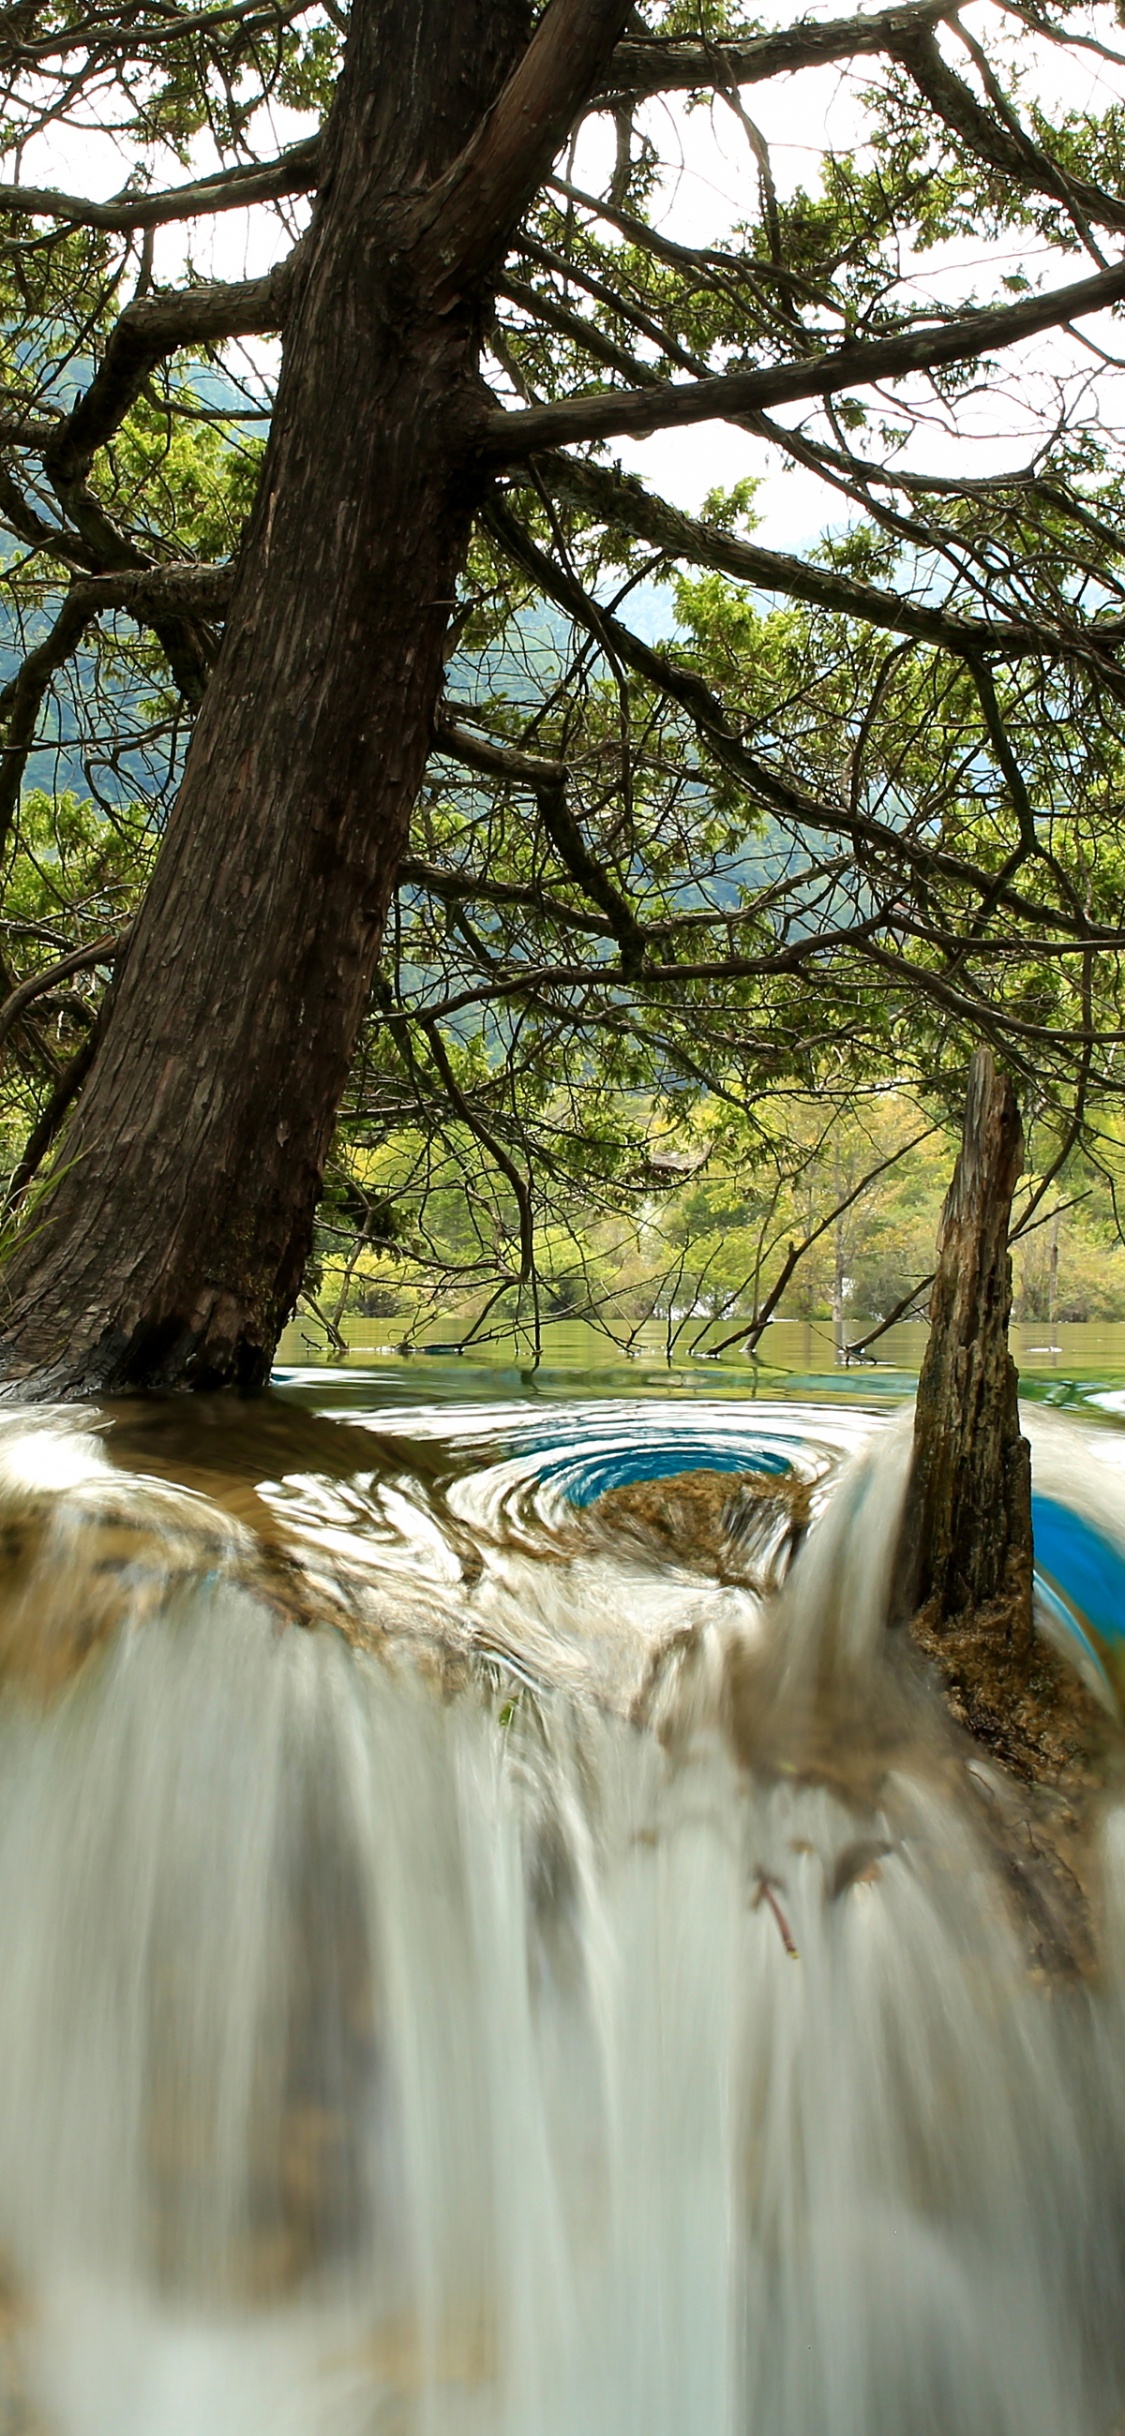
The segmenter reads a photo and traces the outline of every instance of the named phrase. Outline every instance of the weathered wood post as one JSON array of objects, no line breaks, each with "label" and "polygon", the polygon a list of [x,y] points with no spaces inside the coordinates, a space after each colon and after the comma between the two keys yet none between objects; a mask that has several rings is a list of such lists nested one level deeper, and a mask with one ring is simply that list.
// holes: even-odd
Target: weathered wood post
[{"label": "weathered wood post", "polygon": [[974,1775],[981,1827],[1000,1855],[1026,1928],[1033,1967],[1052,1978],[1086,1972],[1097,1959],[1086,1875],[1092,1828],[1114,1739],[1107,1716],[1073,1665],[1034,1630],[1030,1448],[1019,1427],[1017,1370],[1007,1343],[1012,1294],[1008,1236],[1013,1197],[1023,1164],[1022,1132],[1014,1091],[982,1047],[971,1062],[962,1144],[940,1224],[929,1342],[918,1385],[912,1460],[893,1578],[891,1621],[904,1626],[937,1670],[949,1711],[1009,1777]]},{"label": "weathered wood post", "polygon": [[913,1456],[896,1566],[893,1611],[897,1621],[914,1620],[915,1636],[939,1655],[947,1637],[978,1639],[1011,1679],[1026,1673],[1032,1654],[1032,1538],[1030,1448],[1019,1427],[1017,1369],[1007,1347],[1013,1283],[1007,1242],[1012,1202],[1023,1164],[1023,1137],[1014,1091],[982,1046],[972,1059],[961,1149],[942,1214],[928,1343],[917,1394]]}]

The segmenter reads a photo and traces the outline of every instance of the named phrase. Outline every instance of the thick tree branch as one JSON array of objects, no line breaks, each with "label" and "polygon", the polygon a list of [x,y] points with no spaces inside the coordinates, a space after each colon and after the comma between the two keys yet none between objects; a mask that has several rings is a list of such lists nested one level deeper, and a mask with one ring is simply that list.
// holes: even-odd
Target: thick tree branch
[{"label": "thick tree branch", "polygon": [[485,275],[549,169],[630,14],[632,0],[550,0],[532,38],[477,133],[426,198],[416,218],[415,259],[433,293],[457,294]]},{"label": "thick tree branch", "polygon": [[[592,461],[558,454],[537,458],[535,470],[555,496],[593,514],[609,528],[625,529],[675,559],[708,566],[764,589],[965,655],[987,650],[1010,660],[1074,646],[1077,638],[1029,620],[969,619],[881,589],[827,567],[771,551],[683,513],[648,490],[636,478]],[[1120,620],[1100,629],[1096,622],[1082,631],[1081,644],[1101,654],[1123,640]]]},{"label": "thick tree branch", "polygon": [[606,917],[575,907],[531,885],[501,881],[489,875],[451,866],[438,866],[416,856],[404,856],[398,868],[398,887],[416,887],[441,900],[453,904],[478,900],[490,906],[531,911],[543,919],[606,938],[613,935]]},{"label": "thick tree branch", "polygon": [[211,621],[224,617],[235,581],[235,565],[175,562],[136,571],[110,572],[81,581],[72,587],[69,597],[95,613],[122,608],[139,622],[158,628],[171,615]]},{"label": "thick tree branch", "polygon": [[496,462],[510,461],[541,449],[619,435],[635,436],[718,418],[732,419],[749,412],[836,393],[978,357],[1125,300],[1125,263],[1107,272],[1017,303],[978,310],[943,324],[930,324],[787,363],[682,383],[666,382],[636,391],[588,393],[514,412],[495,412],[484,417],[482,452]]},{"label": "thick tree branch", "polygon": [[962,141],[980,159],[1025,190],[1052,195],[1082,220],[1119,231],[1125,230],[1125,201],[1062,168],[1014,122],[1007,123],[997,110],[987,110],[944,58],[931,24],[917,27],[886,46],[905,68],[927,102]]},{"label": "thick tree branch", "polygon": [[55,423],[45,418],[17,415],[0,418],[0,446],[39,451],[51,440],[57,427]]},{"label": "thick tree branch", "polygon": [[919,25],[927,26],[952,13],[950,0],[918,0],[916,4],[839,19],[800,22],[780,30],[740,41],[625,39],[616,46],[603,84],[614,98],[747,85],[812,66],[890,50]]},{"label": "thick tree branch", "polygon": [[499,743],[457,721],[447,712],[440,716],[435,726],[434,747],[440,753],[449,754],[483,774],[523,784],[535,791],[544,786],[551,788],[565,787],[568,775],[566,763],[554,759],[529,753],[514,745]]},{"label": "thick tree branch", "polygon": [[112,438],[139,395],[158,361],[184,347],[210,345],[228,337],[277,332],[283,325],[293,273],[296,250],[264,277],[237,283],[213,283],[142,298],[127,306],[110,334],[101,363],[90,386],[52,436],[43,458],[50,480],[64,502],[87,477],[97,451]]},{"label": "thick tree branch", "polygon": [[178,187],[150,193],[126,193],[100,202],[45,188],[7,184],[0,185],[0,215],[50,219],[65,224],[119,232],[152,228],[308,191],[316,185],[319,166],[319,142],[315,137],[293,147],[269,162],[225,169]]},{"label": "thick tree branch", "polygon": [[[206,580],[212,575],[221,577],[222,570],[183,568],[155,569],[147,555],[119,531],[88,484],[77,480],[59,495],[70,519],[63,528],[52,528],[32,510],[9,476],[0,469],[0,510],[20,537],[72,568],[105,579],[101,593],[88,595],[88,607],[130,606],[135,595],[141,619],[152,626],[166,654],[173,675],[186,699],[198,704],[205,689],[213,656],[212,642],[198,621],[225,607],[227,592]],[[192,590],[191,579],[198,573],[205,579]],[[68,598],[73,605],[79,597],[73,585]]]},{"label": "thick tree branch", "polygon": [[[206,581],[193,599],[189,584],[177,584],[176,577],[194,574],[194,568],[167,570],[173,579],[161,593],[164,570],[153,568],[151,560],[116,528],[89,487],[78,482],[65,500],[88,552],[88,562],[104,580],[102,590],[87,597],[94,611],[138,602],[138,620],[150,624],[164,650],[173,677],[185,699],[197,707],[204,694],[214,656],[213,642],[199,619],[212,615],[217,595]],[[145,578],[154,578],[146,596]]]}]

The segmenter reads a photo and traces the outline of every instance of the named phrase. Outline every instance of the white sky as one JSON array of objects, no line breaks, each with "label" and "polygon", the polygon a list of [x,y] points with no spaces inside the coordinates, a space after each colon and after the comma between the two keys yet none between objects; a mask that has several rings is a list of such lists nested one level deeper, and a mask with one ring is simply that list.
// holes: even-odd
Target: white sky
[{"label": "white sky", "polygon": [[[846,517],[847,505],[804,470],[783,465],[763,445],[726,424],[712,423],[634,443],[613,442],[612,451],[679,505],[696,510],[708,490],[753,474],[762,482],[757,499],[760,537],[775,548],[798,549]],[[1021,465],[1062,380],[1086,371],[1091,384],[1084,408],[1102,424],[1115,407],[1112,379],[1066,334],[1052,334],[1011,352],[989,397],[958,406],[956,431],[937,414],[911,445],[908,462],[936,473],[964,471],[969,450],[974,474]],[[647,104],[647,126],[669,165],[663,184],[661,226],[682,243],[714,242],[756,209],[756,174],[744,133],[723,102],[690,111],[679,97]],[[746,106],[769,143],[775,181],[782,196],[802,184],[815,191],[820,153],[854,143],[864,121],[858,95],[878,64],[861,62],[854,68],[824,67],[746,89]],[[158,282],[175,282],[190,254],[197,272],[227,280],[257,275],[280,257],[291,241],[275,212],[259,207],[157,232],[154,268]],[[25,148],[19,170],[24,180],[99,195],[114,193],[137,164],[114,138],[84,128],[40,136]],[[1089,53],[1065,52],[1023,36],[1020,55],[1030,81],[1071,108],[1098,107],[1125,95],[1125,75]],[[963,243],[904,267],[918,275],[926,295],[962,296],[968,263],[982,299],[997,292],[1007,250],[982,244],[977,261]],[[574,178],[589,191],[604,190],[613,153],[606,121],[594,121],[580,144]],[[261,149],[279,149],[308,131],[308,122],[274,109],[255,132]],[[1125,353],[1120,324],[1105,314],[1082,328],[1110,353]],[[1048,284],[1086,276],[1094,265],[1076,254],[1048,268]],[[963,13],[970,31],[996,30],[996,11],[976,5]],[[170,158],[149,163],[157,182],[179,182],[186,173]],[[268,342],[253,342],[244,359],[266,371],[277,356]],[[1124,44],[1111,9],[1099,9],[1099,32]],[[199,174],[219,165],[209,143],[201,141],[195,166]],[[965,53],[944,30],[940,39],[973,82]],[[286,212],[294,231],[308,207],[297,201]],[[842,0],[828,0],[814,14],[839,14]]]}]

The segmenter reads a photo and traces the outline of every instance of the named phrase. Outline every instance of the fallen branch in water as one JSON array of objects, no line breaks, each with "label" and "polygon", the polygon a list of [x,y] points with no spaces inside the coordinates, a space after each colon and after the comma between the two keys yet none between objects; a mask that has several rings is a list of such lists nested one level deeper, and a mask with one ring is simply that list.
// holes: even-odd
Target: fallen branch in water
[{"label": "fallen branch in water", "polygon": [[799,1953],[784,1912],[777,1898],[775,1881],[766,1872],[758,1871],[756,1889],[750,1908],[757,1911],[764,1901],[773,1916],[787,1954],[793,1959],[799,1959]]}]

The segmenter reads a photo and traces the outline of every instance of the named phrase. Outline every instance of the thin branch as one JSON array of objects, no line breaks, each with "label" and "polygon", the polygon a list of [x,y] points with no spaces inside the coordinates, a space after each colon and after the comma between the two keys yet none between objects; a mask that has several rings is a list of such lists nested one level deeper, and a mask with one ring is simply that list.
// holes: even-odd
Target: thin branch
[{"label": "thin branch", "polygon": [[635,975],[644,963],[646,935],[626,899],[608,876],[603,863],[591,852],[568,802],[566,766],[495,744],[445,718],[434,733],[437,750],[452,752],[462,761],[488,775],[522,781],[533,789],[547,834],[565,868],[594,905],[600,908],[620,949],[624,974]]},{"label": "thin branch", "polygon": [[16,1024],[35,1000],[75,973],[115,964],[126,951],[133,927],[128,925],[123,929],[87,945],[75,948],[51,965],[25,978],[0,1006],[0,1048],[4,1044]]},{"label": "thin branch", "polygon": [[1125,230],[1125,201],[1060,167],[1028,136],[1009,112],[986,108],[943,57],[932,26],[917,28],[886,47],[904,66],[921,93],[942,120],[974,154],[1026,190],[1050,194],[1078,216],[1079,233],[1085,237],[1084,219],[1118,231]]},{"label": "thin branch", "polygon": [[223,614],[233,581],[233,568],[186,565],[79,579],[71,585],[50,633],[24,660],[16,675],[0,693],[0,715],[8,714],[7,737],[0,751],[0,852],[4,846],[18,803],[28,759],[34,747],[39,714],[54,674],[74,654],[87,630],[104,610],[120,607],[154,629],[166,647],[177,675],[183,670],[182,641],[192,635],[191,621]]},{"label": "thin branch", "polygon": [[[910,1309],[933,1284],[936,1272],[930,1272],[915,1284],[872,1329],[859,1339],[847,1343],[843,1348],[846,1362],[855,1356],[863,1353],[909,1313]],[[1086,1198],[1087,1194],[1080,1194],[1048,1213],[1046,1218],[1030,1222],[1030,1211],[1042,1195],[1037,1192],[1027,1212],[1009,1234],[1009,1243],[1019,1240],[1023,1235]],[[1046,1186],[1058,1169],[1061,1160],[1054,1163],[1041,1189],[1045,1190]]]},{"label": "thin branch", "polygon": [[862,1353],[908,1313],[911,1305],[916,1304],[920,1296],[932,1286],[936,1272],[930,1272],[910,1289],[881,1321],[860,1339],[845,1343],[843,1349],[846,1363],[854,1356]]},{"label": "thin branch", "polygon": [[545,593],[600,641],[609,636],[614,652],[652,686],[684,709],[711,755],[758,800],[794,823],[800,830],[847,837],[868,858],[882,854],[891,870],[897,863],[926,880],[944,878],[984,898],[996,889],[995,902],[1035,929],[1054,929],[1080,944],[1114,946],[1119,933],[1030,898],[1006,882],[997,890],[996,876],[928,841],[915,840],[904,830],[814,796],[751,754],[739,737],[724,706],[695,670],[681,666],[592,602],[575,579],[538,547],[498,498],[488,505],[484,520],[507,555],[531,577]]},{"label": "thin branch", "polygon": [[72,654],[97,613],[95,607],[80,599],[77,585],[71,589],[49,634],[25,659],[15,679],[0,697],[0,710],[9,712],[7,734],[0,762],[0,853],[4,850],[18,805],[28,758],[34,744],[39,713],[54,673]]},{"label": "thin branch", "polygon": [[4,1197],[2,1214],[6,1216],[15,1210],[56,1138],[69,1108],[92,1068],[100,1037],[100,1025],[96,1023],[57,1076],[42,1112],[31,1132],[9,1180]]},{"label": "thin branch", "polygon": [[195,35],[237,28],[247,46],[260,34],[274,34],[309,13],[314,0],[302,0],[291,8],[263,5],[263,0],[237,0],[237,4],[192,12],[163,8],[147,20],[137,11],[124,15],[119,7],[110,7],[103,17],[97,9],[88,10],[80,19],[34,42],[26,32],[17,31],[11,10],[5,11],[3,54],[7,63],[28,66],[41,65],[51,58],[67,58],[84,49],[88,66],[106,60],[119,61],[124,50],[139,56],[168,44],[178,44]]},{"label": "thin branch", "polygon": [[745,1322],[717,1345],[708,1348],[708,1358],[715,1358],[735,1342],[744,1341],[749,1352],[755,1349],[801,1259],[824,1234],[869,1188],[884,1173],[938,1131],[937,1125],[930,1125],[875,1165],[797,1244],[790,1242],[781,1270],[765,1301],[755,1313],[750,1323]]},{"label": "thin branch", "polygon": [[568,338],[586,354],[635,383],[659,382],[660,372],[650,369],[584,317],[571,311],[552,296],[512,278],[505,278],[497,293],[530,316],[538,327],[543,325]]},{"label": "thin branch", "polygon": [[530,1281],[534,1270],[534,1218],[530,1191],[526,1179],[504,1146],[471,1106],[456,1079],[436,1021],[426,1018],[422,1026],[445,1090],[457,1113],[493,1159],[506,1179],[515,1198],[518,1211],[521,1253],[518,1283],[521,1287]]}]

